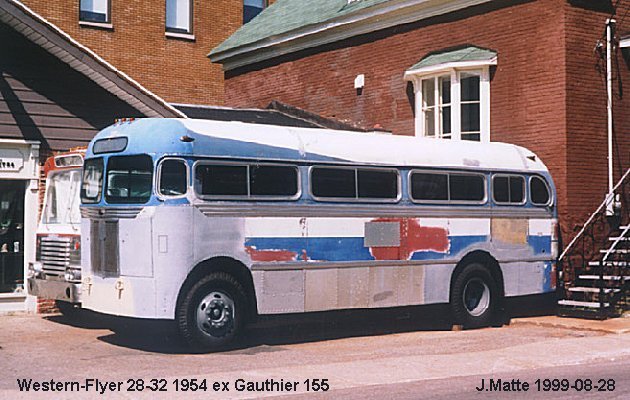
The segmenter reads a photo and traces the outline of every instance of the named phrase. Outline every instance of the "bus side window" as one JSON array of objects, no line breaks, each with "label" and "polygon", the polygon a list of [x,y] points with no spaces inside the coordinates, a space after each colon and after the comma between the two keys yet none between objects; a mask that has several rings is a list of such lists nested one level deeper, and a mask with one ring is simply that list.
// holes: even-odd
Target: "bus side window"
[{"label": "bus side window", "polygon": [[197,180],[198,192],[202,195],[225,196],[248,196],[247,166],[235,165],[200,165],[196,167],[195,175]]},{"label": "bus side window", "polygon": [[545,206],[549,204],[550,198],[550,193],[549,188],[545,180],[540,177],[536,176],[532,176],[530,182],[530,197],[532,204],[540,206]]},{"label": "bus side window", "polygon": [[525,200],[525,181],[522,176],[510,175],[495,175],[493,178],[493,198],[496,203],[511,204],[523,204]]},{"label": "bus side window", "polygon": [[411,176],[411,195],[414,200],[429,201],[448,201],[448,174],[424,173],[420,173],[414,172]]},{"label": "bus side window", "polygon": [[162,162],[160,172],[159,194],[166,196],[177,196],[186,194],[187,188],[187,168],[186,164],[183,160],[167,159]]}]

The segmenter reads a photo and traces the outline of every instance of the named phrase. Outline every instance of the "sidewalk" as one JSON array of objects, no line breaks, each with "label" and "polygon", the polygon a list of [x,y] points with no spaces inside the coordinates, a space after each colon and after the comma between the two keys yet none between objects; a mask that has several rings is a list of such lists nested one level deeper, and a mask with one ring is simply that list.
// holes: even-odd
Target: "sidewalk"
[{"label": "sidewalk", "polygon": [[511,320],[510,325],[531,325],[544,327],[548,327],[569,329],[577,331],[592,331],[613,334],[619,334],[630,333],[630,318],[626,317],[614,318],[602,321],[552,316],[542,316],[540,317],[535,317],[515,318]]}]

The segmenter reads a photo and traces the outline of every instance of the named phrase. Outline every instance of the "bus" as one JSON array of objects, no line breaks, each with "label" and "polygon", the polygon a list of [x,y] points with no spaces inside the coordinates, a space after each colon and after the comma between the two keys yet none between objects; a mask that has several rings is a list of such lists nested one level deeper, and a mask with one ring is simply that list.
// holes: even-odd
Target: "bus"
[{"label": "bus", "polygon": [[36,261],[28,264],[28,285],[29,293],[41,298],[54,300],[57,307],[65,316],[73,315],[80,304],[81,274],[81,257],[80,253],[81,233],[80,229],[81,225],[79,188],[81,184],[81,172],[85,148],[77,148],[48,158],[43,166],[46,182],[42,212],[36,233]]},{"label": "bus", "polygon": [[247,322],[259,315],[449,303],[456,323],[472,328],[492,325],[500,313],[504,297],[553,292],[557,252],[555,191],[552,178],[540,158],[527,149],[509,144],[438,140],[380,134],[187,119],[143,119],[118,123],[99,132],[87,147],[81,191],[82,233],[82,306],[101,313],[141,318],[174,320],[183,338],[196,349],[222,349],[238,337]]}]

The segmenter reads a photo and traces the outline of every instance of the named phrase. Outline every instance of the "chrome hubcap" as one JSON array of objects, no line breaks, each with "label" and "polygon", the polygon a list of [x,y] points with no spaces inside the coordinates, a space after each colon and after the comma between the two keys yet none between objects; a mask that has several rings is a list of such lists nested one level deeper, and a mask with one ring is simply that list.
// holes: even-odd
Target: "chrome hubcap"
[{"label": "chrome hubcap", "polygon": [[197,308],[196,317],[197,324],[200,330],[206,334],[213,337],[222,337],[229,333],[233,328],[235,315],[234,314],[234,301],[227,295],[221,292],[213,291],[204,297],[199,304]]},{"label": "chrome hubcap", "polygon": [[487,310],[490,304],[490,290],[486,283],[481,278],[473,278],[467,282],[463,292],[463,303],[470,315],[475,316],[479,316]]}]

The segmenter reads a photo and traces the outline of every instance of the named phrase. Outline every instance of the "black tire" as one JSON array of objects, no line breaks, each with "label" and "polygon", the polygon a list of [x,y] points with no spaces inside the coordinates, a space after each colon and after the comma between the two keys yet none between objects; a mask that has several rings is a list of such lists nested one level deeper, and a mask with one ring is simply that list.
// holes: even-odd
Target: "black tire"
[{"label": "black tire", "polygon": [[463,268],[453,281],[450,293],[450,304],[452,313],[456,323],[462,325],[466,328],[478,328],[492,325],[498,314],[498,306],[500,302],[500,294],[496,282],[487,268],[482,263],[470,263]]},{"label": "black tire", "polygon": [[76,318],[79,313],[81,309],[79,305],[72,303],[60,300],[56,300],[55,305],[62,315],[68,319],[72,319]]},{"label": "black tire", "polygon": [[235,342],[242,330],[245,320],[246,306],[246,297],[242,285],[232,276],[223,272],[214,272],[205,276],[190,287],[184,295],[176,311],[176,319],[179,331],[184,340],[194,349],[202,351],[212,351],[225,349]]}]

